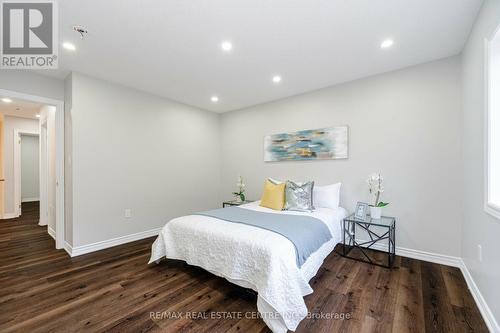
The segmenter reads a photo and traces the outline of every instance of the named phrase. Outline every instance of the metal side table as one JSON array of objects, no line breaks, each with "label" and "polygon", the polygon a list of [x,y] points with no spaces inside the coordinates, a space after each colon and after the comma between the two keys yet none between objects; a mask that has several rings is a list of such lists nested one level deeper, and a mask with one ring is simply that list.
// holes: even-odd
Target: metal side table
[{"label": "metal side table", "polygon": [[[384,216],[379,219],[373,219],[368,215],[365,221],[357,219],[352,214],[343,220],[343,249],[342,253],[344,257],[388,268],[392,267],[395,257],[395,238],[396,218]],[[367,249],[372,251],[381,252],[387,254],[387,265],[377,263],[369,254]],[[348,255],[354,249],[359,249],[362,254],[361,258]],[[363,231],[363,237],[370,238],[365,240],[356,239],[356,231]],[[382,245],[387,247],[387,251],[380,246],[383,240],[387,240],[387,244]],[[377,250],[373,248],[376,243]]]}]

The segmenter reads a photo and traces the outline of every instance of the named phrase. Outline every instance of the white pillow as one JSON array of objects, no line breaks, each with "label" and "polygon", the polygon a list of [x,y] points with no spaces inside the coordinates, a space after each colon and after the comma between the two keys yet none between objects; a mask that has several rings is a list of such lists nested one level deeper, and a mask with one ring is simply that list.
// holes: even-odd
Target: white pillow
[{"label": "white pillow", "polygon": [[328,208],[335,209],[339,207],[340,201],[340,193],[341,183],[338,183],[325,186],[314,186],[313,191],[313,203],[314,207],[319,208]]}]

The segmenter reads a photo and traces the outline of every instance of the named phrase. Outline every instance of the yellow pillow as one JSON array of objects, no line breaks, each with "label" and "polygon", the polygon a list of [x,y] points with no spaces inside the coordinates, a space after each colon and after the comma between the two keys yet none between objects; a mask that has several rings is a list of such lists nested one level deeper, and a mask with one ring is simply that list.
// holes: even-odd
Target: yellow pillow
[{"label": "yellow pillow", "polygon": [[264,191],[261,200],[260,206],[269,208],[275,210],[283,210],[285,202],[285,183],[275,184],[268,180],[265,181],[264,187]]}]

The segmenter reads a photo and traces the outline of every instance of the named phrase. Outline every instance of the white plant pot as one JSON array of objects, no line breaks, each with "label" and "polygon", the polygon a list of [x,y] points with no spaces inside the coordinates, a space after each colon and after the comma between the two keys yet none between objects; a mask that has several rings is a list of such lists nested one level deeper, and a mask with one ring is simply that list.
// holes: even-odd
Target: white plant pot
[{"label": "white plant pot", "polygon": [[376,219],[380,219],[382,215],[382,207],[372,207],[374,206],[370,207],[370,214],[371,218]]}]

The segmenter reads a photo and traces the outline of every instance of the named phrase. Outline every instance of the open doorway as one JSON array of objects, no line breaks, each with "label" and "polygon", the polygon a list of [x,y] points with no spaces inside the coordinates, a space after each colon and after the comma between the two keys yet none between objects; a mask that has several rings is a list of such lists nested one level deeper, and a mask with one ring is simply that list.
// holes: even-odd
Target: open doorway
[{"label": "open doorway", "polygon": [[[56,248],[64,248],[64,189],[59,186],[64,184],[63,172],[64,160],[64,132],[63,103],[55,100],[53,104],[45,103],[45,99],[12,92],[8,94],[0,89],[0,180],[0,207],[1,219],[13,223],[17,220],[25,224],[27,218],[42,227],[47,226],[47,232],[56,240]],[[61,117],[58,128],[57,116]]]},{"label": "open doorway", "polygon": [[[23,136],[29,136],[38,137],[39,133],[39,121],[37,116],[42,105],[21,100],[17,100],[3,97],[0,103],[0,112],[3,116],[3,152],[2,156],[3,164],[4,194],[4,219],[15,218],[21,216],[22,186],[22,177],[21,148]],[[40,169],[38,164],[31,167],[34,172]],[[30,180],[32,173],[25,179],[31,183],[36,179]],[[28,146],[26,153],[33,150],[32,145]],[[38,199],[38,194],[30,195],[32,199]],[[26,138],[25,142],[33,143],[33,140]],[[31,156],[33,158],[39,159],[38,156]]]},{"label": "open doorway", "polygon": [[21,185],[20,187],[21,203],[32,202],[40,202],[40,148],[39,135],[30,133],[31,134],[20,134],[20,165]]},{"label": "open doorway", "polygon": [[[39,204],[40,196],[40,150],[38,125],[38,119],[31,121],[28,119],[19,119],[19,117],[9,116],[4,116],[4,122],[9,133],[14,126],[13,153],[13,169],[8,168],[9,176],[6,180],[14,179],[13,189],[14,197],[14,213],[9,214],[14,217],[18,217],[22,215],[22,204],[27,202]],[[10,199],[12,192],[12,185],[10,181],[7,181],[7,186],[6,199]],[[9,165],[11,164],[10,145],[9,145],[4,158]],[[10,200],[8,200],[9,204],[8,207],[11,207]],[[26,206],[32,207],[32,204]]]}]

